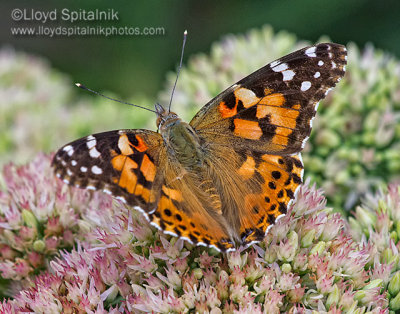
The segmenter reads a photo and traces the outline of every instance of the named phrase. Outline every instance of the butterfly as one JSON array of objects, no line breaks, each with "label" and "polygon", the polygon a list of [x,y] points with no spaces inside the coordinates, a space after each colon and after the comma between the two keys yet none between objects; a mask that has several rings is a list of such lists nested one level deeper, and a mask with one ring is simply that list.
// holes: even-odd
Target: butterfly
[{"label": "butterfly", "polygon": [[292,203],[303,176],[303,162],[300,154],[310,134],[318,104],[344,75],[347,58],[346,47],[332,43],[322,43],[301,49],[272,62],[234,84],[207,103],[189,123],[183,122],[177,115],[158,104],[155,106],[158,131],[139,129],[118,130],[90,135],[72,142],[59,149],[52,162],[56,175],[70,185],[91,190],[102,190],[141,212],[151,224],[167,233],[184,239],[196,245],[210,246],[222,251],[229,251],[262,240],[270,227],[285,214]]}]

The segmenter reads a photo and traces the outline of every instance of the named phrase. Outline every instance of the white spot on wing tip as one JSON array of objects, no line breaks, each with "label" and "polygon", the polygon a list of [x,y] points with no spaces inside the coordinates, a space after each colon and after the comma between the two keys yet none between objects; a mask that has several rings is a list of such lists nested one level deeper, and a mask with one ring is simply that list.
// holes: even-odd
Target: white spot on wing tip
[{"label": "white spot on wing tip", "polygon": [[280,64],[281,63],[277,60],[275,61],[273,61],[270,65],[271,68],[273,68]]},{"label": "white spot on wing tip", "polygon": [[292,80],[295,75],[295,72],[291,70],[287,70],[282,72],[283,76],[283,81],[288,81]]},{"label": "white spot on wing tip", "polygon": [[303,91],[303,92],[308,90],[308,88],[309,90],[311,86],[311,82],[309,81],[304,81],[303,83],[302,81],[301,87],[301,91]]},{"label": "white spot on wing tip", "polygon": [[95,187],[91,185],[87,185],[86,188],[86,189],[91,190],[96,190],[96,188]]},{"label": "white spot on wing tip", "polygon": [[305,52],[305,54],[309,57],[316,57],[315,50],[316,52],[316,47],[312,47],[308,48]]},{"label": "white spot on wing tip", "polygon": [[73,156],[72,155],[74,152],[74,148],[70,145],[68,145],[64,147],[63,150],[63,151],[67,152],[68,157],[69,156]]},{"label": "white spot on wing tip", "polygon": [[76,166],[77,165],[77,161],[75,160],[71,160],[71,164],[72,166]]},{"label": "white spot on wing tip", "polygon": [[87,172],[87,167],[81,166],[80,169],[81,172]]},{"label": "white spot on wing tip", "polygon": [[320,72],[317,71],[314,75],[314,78],[319,78],[321,76]]},{"label": "white spot on wing tip", "polygon": [[100,153],[96,148],[97,147],[94,147],[90,149],[89,152],[90,157],[94,158],[98,158],[101,154]]},{"label": "white spot on wing tip", "polygon": [[99,174],[98,175],[103,173],[102,169],[100,168],[96,165],[95,165],[91,167],[91,172],[95,174]]},{"label": "white spot on wing tip", "polygon": [[275,72],[280,72],[284,71],[288,69],[288,64],[284,63],[283,63],[281,64],[280,64],[276,66],[272,67],[272,70]]},{"label": "white spot on wing tip", "polygon": [[322,66],[324,63],[324,61],[320,60],[318,62],[318,66]]},{"label": "white spot on wing tip", "polygon": [[69,180],[64,178],[63,181],[64,183],[69,184]]}]

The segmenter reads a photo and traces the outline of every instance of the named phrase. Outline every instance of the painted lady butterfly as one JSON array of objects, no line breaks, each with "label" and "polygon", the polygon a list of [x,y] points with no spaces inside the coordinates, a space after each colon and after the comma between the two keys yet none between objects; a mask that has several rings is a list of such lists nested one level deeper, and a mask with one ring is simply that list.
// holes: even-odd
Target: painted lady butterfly
[{"label": "painted lady butterfly", "polygon": [[345,74],[346,50],[341,44],[323,43],[299,50],[267,65],[233,85],[214,98],[199,111],[189,124],[182,121],[176,114],[156,104],[158,132],[137,129],[113,131],[91,135],[68,144],[60,149],[54,157],[53,164],[57,176],[72,186],[106,192],[143,213],[152,224],[165,232],[199,245],[208,245],[223,251],[232,250],[238,245],[246,245],[262,239],[270,226],[286,213],[302,180],[303,165],[300,153],[310,133],[312,120],[315,115],[318,104]]}]

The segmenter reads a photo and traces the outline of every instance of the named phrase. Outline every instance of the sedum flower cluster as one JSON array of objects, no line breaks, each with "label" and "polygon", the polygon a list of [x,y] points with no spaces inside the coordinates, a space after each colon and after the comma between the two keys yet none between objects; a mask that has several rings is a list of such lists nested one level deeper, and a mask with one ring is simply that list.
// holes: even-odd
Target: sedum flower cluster
[{"label": "sedum flower cluster", "polygon": [[3,280],[0,283],[0,295],[11,295],[22,288],[29,286],[36,275],[43,271],[48,269],[49,262],[58,255],[60,251],[66,249],[71,250],[77,240],[96,241],[88,236],[89,231],[99,225],[107,215],[113,215],[118,208],[112,206],[112,197],[101,193],[92,194],[88,191],[74,188],[67,188],[63,182],[54,177],[54,173],[50,166],[51,156],[40,154],[31,162],[26,165],[18,167],[11,163],[5,166],[1,176],[4,182],[5,187],[4,191],[0,191],[0,275]]},{"label": "sedum flower cluster", "polygon": [[322,191],[307,183],[301,187],[288,214],[272,227],[263,242],[225,254],[203,247],[194,247],[188,243],[166,235],[149,225],[141,214],[99,192],[84,192],[66,186],[51,177],[50,156],[40,155],[32,162],[22,167],[9,166],[3,174],[8,190],[2,193],[0,235],[0,259],[3,278],[11,278],[15,281],[29,277],[29,284],[7,290],[13,297],[0,303],[0,312],[13,313],[25,312],[46,313],[115,313],[126,312],[183,313],[187,312],[210,313],[308,313],[312,310],[331,313],[386,313],[400,309],[400,286],[398,240],[398,222],[400,215],[400,186],[390,186],[388,194],[379,194],[357,209],[356,216],[348,221],[327,207]]},{"label": "sedum flower cluster", "polygon": [[[330,205],[347,210],[359,202],[360,196],[389,182],[400,180],[400,103],[400,63],[392,57],[370,46],[361,51],[351,42],[348,46],[348,64],[345,77],[319,106],[317,116],[313,123],[313,131],[304,151],[305,174],[325,190]],[[311,44],[310,42],[298,41],[294,35],[286,32],[274,33],[271,27],[266,26],[260,29],[254,29],[244,35],[224,37],[221,41],[214,43],[209,54],[201,53],[191,56],[181,72],[174,96],[173,109],[190,121],[196,111],[224,89],[268,63],[298,49]],[[169,97],[176,74],[170,73],[164,90],[158,95],[162,103],[168,103]],[[319,41],[331,41],[325,37]]]}]

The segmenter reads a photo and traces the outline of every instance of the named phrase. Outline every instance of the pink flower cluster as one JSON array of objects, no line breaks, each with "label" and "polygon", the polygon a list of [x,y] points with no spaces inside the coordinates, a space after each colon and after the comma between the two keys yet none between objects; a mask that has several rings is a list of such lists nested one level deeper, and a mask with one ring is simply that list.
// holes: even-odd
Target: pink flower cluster
[{"label": "pink flower cluster", "polygon": [[66,187],[60,180],[56,179],[50,166],[51,156],[39,155],[29,164],[18,167],[12,164],[5,166],[2,175],[6,187],[4,191],[0,191],[0,273],[2,278],[13,282],[9,287],[0,287],[3,294],[13,294],[24,286],[29,286],[35,275],[48,268],[48,263],[63,249],[71,250],[76,240],[95,241],[95,237],[90,240],[89,231],[102,223],[104,216],[113,215],[112,197],[99,193],[91,193],[87,191]]},{"label": "pink flower cluster", "polygon": [[[376,246],[382,242],[361,235],[357,238],[345,219],[325,206],[326,202],[321,191],[308,184],[302,186],[289,213],[272,228],[262,243],[225,254],[203,247],[194,247],[188,243],[153,229],[141,215],[118,202],[113,202],[98,192],[84,198],[85,193],[64,186],[50,177],[49,156],[39,156],[31,165],[11,168],[21,174],[19,180],[33,184],[24,188],[31,195],[24,207],[14,200],[22,198],[21,192],[11,187],[1,198],[8,200],[7,206],[1,205],[1,270],[5,274],[34,268],[27,252],[34,252],[33,244],[22,246],[18,252],[4,234],[9,229],[16,236],[23,225],[32,226],[24,222],[22,211],[27,209],[41,227],[35,231],[45,239],[47,234],[56,235],[58,243],[64,243],[64,234],[69,225],[60,223],[70,215],[71,226],[82,225],[76,235],[75,248],[71,250],[57,245],[52,246],[58,255],[50,255],[46,245],[41,257],[47,260],[48,268],[43,263],[41,275],[25,270],[25,274],[31,274],[31,287],[13,293],[12,297],[0,304],[0,312],[11,313],[28,312],[77,313],[120,313],[143,312],[166,313],[176,312],[221,313],[308,313],[312,310],[331,313],[351,312],[362,313],[389,313],[389,286],[392,294],[400,289],[400,274],[394,282],[393,274],[398,266]],[[51,179],[53,190],[45,184],[43,193],[40,185],[27,180],[31,175],[36,183]],[[52,206],[44,202],[38,207],[42,196],[53,201]],[[50,211],[58,215],[41,214],[42,210],[50,207]],[[5,248],[6,244],[18,253],[13,255]],[[35,173],[35,164],[43,168]],[[13,176],[7,175],[8,187]],[[390,202],[398,202],[391,197]],[[383,218],[375,221],[388,221]]]}]

